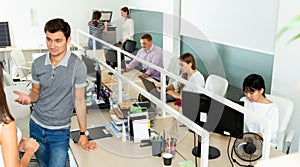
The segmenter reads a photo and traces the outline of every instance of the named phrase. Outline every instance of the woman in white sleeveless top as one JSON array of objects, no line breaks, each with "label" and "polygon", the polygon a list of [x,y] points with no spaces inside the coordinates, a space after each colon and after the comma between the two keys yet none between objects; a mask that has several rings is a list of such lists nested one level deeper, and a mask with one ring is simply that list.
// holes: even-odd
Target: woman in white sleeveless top
[{"label": "woman in white sleeveless top", "polygon": [[[4,90],[3,72],[1,67],[0,69],[0,149],[0,166],[11,167],[24,166],[28,166],[31,158],[37,149],[38,149],[39,145],[35,140],[36,139],[28,138],[22,138],[21,141],[18,141],[16,124],[14,121],[14,119],[9,110],[8,107]],[[24,152],[24,154],[20,160],[17,153],[20,151]]]}]

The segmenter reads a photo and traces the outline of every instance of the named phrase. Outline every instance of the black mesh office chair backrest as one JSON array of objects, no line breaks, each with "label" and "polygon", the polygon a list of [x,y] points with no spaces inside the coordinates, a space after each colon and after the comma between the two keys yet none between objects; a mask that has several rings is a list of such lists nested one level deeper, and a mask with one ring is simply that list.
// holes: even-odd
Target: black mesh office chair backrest
[{"label": "black mesh office chair backrest", "polygon": [[130,53],[133,53],[135,50],[136,45],[136,41],[131,40],[127,40],[123,43],[122,48],[122,49]]}]

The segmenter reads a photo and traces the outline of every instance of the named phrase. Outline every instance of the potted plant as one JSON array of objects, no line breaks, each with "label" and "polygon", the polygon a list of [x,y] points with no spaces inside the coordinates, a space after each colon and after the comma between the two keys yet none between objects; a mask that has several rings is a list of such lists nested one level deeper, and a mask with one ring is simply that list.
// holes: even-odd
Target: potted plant
[{"label": "potted plant", "polygon": [[[279,32],[277,36],[277,38],[280,38],[282,35],[283,34],[288,31],[295,28],[300,28],[300,15],[297,16],[287,23]],[[299,38],[300,38],[300,32],[298,32],[295,36],[288,41],[288,43],[289,43]]]}]

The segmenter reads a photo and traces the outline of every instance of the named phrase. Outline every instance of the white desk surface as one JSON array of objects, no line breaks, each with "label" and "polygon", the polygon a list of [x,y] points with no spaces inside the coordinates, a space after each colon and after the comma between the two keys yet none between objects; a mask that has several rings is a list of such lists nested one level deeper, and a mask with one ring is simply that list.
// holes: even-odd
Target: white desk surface
[{"label": "white desk surface", "polygon": [[[78,165],[83,167],[96,166],[107,166],[111,167],[118,166],[136,166],[139,164],[143,164],[144,167],[163,166],[163,161],[161,157],[152,156],[152,146],[144,147],[140,147],[139,145],[127,140],[126,143],[123,143],[120,138],[114,136],[109,138],[94,140],[97,144],[97,149],[93,151],[86,151],[78,146],[70,139],[70,147]],[[109,120],[109,112],[106,110],[100,111],[95,109],[93,110],[89,110],[87,115],[88,123],[88,127],[92,127],[101,124]],[[159,119],[155,120],[154,128],[158,131],[162,131],[162,127],[170,130],[173,118],[167,118],[165,119]],[[76,116],[72,117],[72,122],[71,129],[78,129],[77,118]],[[172,163],[177,164],[185,160],[179,155],[176,155]],[[186,128],[184,132],[187,132]],[[127,152],[129,154],[123,154]]]},{"label": "white desk surface", "polygon": [[291,167],[295,167],[299,166],[300,162],[300,153],[292,153],[287,155],[274,158],[264,161],[259,162],[257,165],[257,167],[269,167],[282,166]]},{"label": "white desk surface", "polygon": [[[123,143],[120,138],[113,137],[108,138],[95,140],[97,144],[97,149],[93,151],[86,151],[80,148],[70,139],[70,147],[78,165],[80,167],[104,166],[117,167],[121,165],[124,166],[138,166],[142,163],[144,167],[163,166],[163,162],[161,157],[152,156],[151,147],[139,147],[139,144],[135,144],[131,141],[126,141],[126,143]],[[191,152],[193,145],[193,134],[187,131],[187,128],[179,127],[181,123],[178,122],[178,128],[179,138],[179,142],[176,149],[180,154],[176,153],[175,158],[172,162],[173,166],[178,166],[178,163],[184,161],[185,159],[190,160],[194,163],[194,157]],[[209,160],[209,167],[222,166],[230,166],[230,163],[226,153],[226,150],[229,138],[218,134],[211,133],[210,140],[210,145],[215,147],[219,149],[222,155],[218,158],[213,160]],[[109,112],[106,110],[100,111],[96,109],[88,111],[87,119],[88,121],[88,127],[96,126],[102,124],[107,121],[109,121]],[[173,118],[169,118],[161,119],[156,120],[154,127],[157,131],[162,131],[162,129],[167,129],[167,135],[169,130],[170,130]],[[272,148],[271,151],[271,157],[275,157],[280,156],[285,154],[279,151]],[[78,129],[77,117],[73,116],[72,119],[72,124],[71,129]],[[243,164],[249,164],[246,162],[238,161]],[[234,141],[232,138],[230,150]],[[139,155],[143,156],[132,156],[132,154]],[[123,153],[129,151],[128,155]],[[238,159],[235,155],[233,156]]]}]

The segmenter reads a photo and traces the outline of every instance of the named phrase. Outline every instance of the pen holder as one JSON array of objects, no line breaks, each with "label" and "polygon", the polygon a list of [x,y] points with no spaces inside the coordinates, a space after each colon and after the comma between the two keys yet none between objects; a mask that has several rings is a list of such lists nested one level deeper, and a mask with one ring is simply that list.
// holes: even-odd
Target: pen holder
[{"label": "pen holder", "polygon": [[161,141],[152,140],[152,155],[155,156],[161,156],[162,148],[162,141],[160,140]]}]

